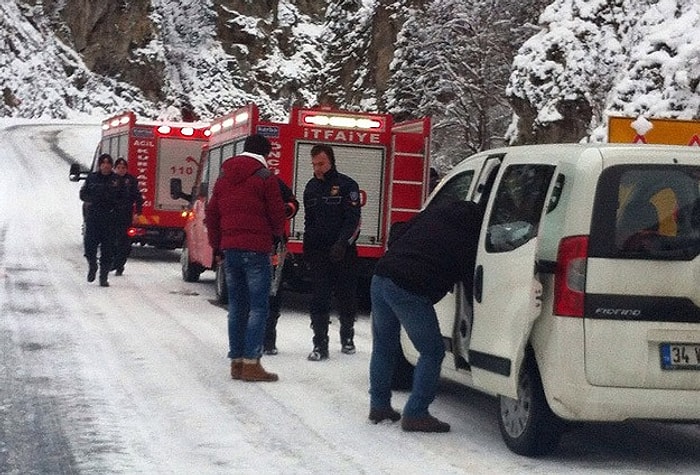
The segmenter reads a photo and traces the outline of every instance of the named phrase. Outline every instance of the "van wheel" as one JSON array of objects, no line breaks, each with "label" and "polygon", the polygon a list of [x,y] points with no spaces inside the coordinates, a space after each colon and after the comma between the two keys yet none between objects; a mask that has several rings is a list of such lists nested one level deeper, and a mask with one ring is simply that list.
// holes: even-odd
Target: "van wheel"
[{"label": "van wheel", "polygon": [[526,357],[518,382],[518,400],[503,396],[499,396],[500,403],[499,428],[505,443],[510,450],[520,455],[529,456],[545,455],[551,452],[557,447],[564,428],[564,422],[553,413],[546,400],[539,372],[534,357]]},{"label": "van wheel", "polygon": [[186,241],[182,247],[180,259],[182,273],[182,277],[185,282],[197,282],[200,276],[204,269],[201,265],[194,263],[190,262],[189,257],[189,253]]},{"label": "van wheel", "polygon": [[217,302],[224,305],[228,304],[228,292],[224,269],[224,265],[216,265],[215,289],[216,297]]}]

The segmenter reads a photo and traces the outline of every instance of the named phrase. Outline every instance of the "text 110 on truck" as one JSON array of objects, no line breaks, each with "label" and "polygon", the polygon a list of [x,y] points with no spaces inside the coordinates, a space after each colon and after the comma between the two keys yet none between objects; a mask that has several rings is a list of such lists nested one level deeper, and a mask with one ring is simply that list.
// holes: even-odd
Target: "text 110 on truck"
[{"label": "text 110 on truck", "polygon": [[[128,232],[132,242],[161,248],[172,249],[182,246],[184,239],[184,227],[187,215],[186,206],[181,201],[171,197],[169,186],[170,179],[176,177],[181,180],[184,186],[193,186],[198,168],[198,160],[203,146],[207,144],[209,133],[209,124],[197,123],[138,121],[134,113],[129,111],[105,119],[102,123],[102,135],[94,156],[91,171],[98,171],[97,160],[100,154],[109,153],[115,160],[120,157],[127,160],[129,173],[136,177],[140,191],[144,199],[142,214],[135,219]],[[69,177],[72,182],[86,178],[88,172],[81,170],[79,164],[72,164]]]},{"label": "text 110 on truck", "polygon": [[[248,135],[256,133],[266,136],[273,146],[267,161],[269,168],[289,185],[301,203],[305,185],[313,175],[310,151],[315,144],[323,143],[333,146],[338,170],[356,180],[360,188],[363,202],[360,234],[357,242],[358,254],[362,263],[363,274],[369,276],[377,259],[383,255],[390,227],[395,222],[406,221],[419,211],[429,192],[429,178],[430,118],[425,118],[396,124],[390,115],[333,110],[325,108],[292,108],[288,124],[260,120],[258,108],[252,104],[212,121],[208,147],[203,153],[192,194],[185,194],[181,190],[189,190],[184,183],[174,179],[172,195],[191,200],[190,215],[185,227],[186,237],[182,255],[183,280],[194,282],[205,269],[216,269],[212,251],[207,241],[204,212],[223,161],[242,152],[244,140]],[[304,210],[302,202],[299,212],[288,224],[288,253],[285,261],[284,284],[298,288],[303,284],[306,271],[302,258],[302,246],[304,231]],[[217,272],[217,296],[223,299],[221,281],[224,272]]]}]

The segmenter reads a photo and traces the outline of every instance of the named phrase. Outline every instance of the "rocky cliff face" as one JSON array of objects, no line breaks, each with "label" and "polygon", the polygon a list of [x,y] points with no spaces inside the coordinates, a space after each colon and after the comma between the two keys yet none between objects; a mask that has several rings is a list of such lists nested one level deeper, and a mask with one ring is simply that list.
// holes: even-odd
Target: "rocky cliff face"
[{"label": "rocky cliff face", "polygon": [[139,0],[99,2],[88,0],[44,0],[45,10],[52,13],[52,26],[56,35],[79,54],[90,71],[102,75],[115,78],[135,86],[142,91],[146,98],[155,102],[163,100],[164,72],[163,58],[141,53],[152,41],[157,41],[158,30],[151,17],[152,9],[150,0]]},{"label": "rocky cliff face", "polygon": [[[87,0],[44,0],[42,5],[33,0],[19,0],[28,19],[44,19],[36,28],[56,35],[67,47],[77,52],[88,71],[136,88],[146,100],[155,104],[172,103],[185,118],[205,118],[228,110],[252,99],[259,103],[265,114],[278,118],[293,104],[312,105],[325,98],[319,91],[325,82],[320,75],[323,58],[323,38],[319,38],[324,24],[328,2],[324,0],[255,0],[195,0],[188,2],[175,2],[167,0],[117,0],[106,2]],[[386,88],[396,32],[396,18],[391,19],[386,11],[381,8],[372,28],[372,42],[369,61],[373,68],[363,80],[364,89],[381,90]],[[350,61],[333,83],[343,86],[352,83],[358,66]],[[356,97],[343,97],[344,105],[360,99]],[[65,65],[68,70],[75,66]]]},{"label": "rocky cliff face", "polygon": [[[401,18],[394,7],[379,5],[372,16],[366,17],[366,2],[348,2],[341,8],[365,12],[366,27],[357,33],[358,43],[345,45],[357,49],[356,54],[348,55],[340,49],[327,51],[328,0],[193,0],[185,2],[166,0],[119,0],[104,2],[89,0],[45,0],[42,5],[33,0],[19,0],[28,19],[43,19],[33,25],[48,35],[53,33],[67,47],[78,53],[88,72],[114,80],[118,96],[121,83],[134,87],[146,101],[174,106],[184,118],[201,118],[219,114],[254,99],[266,115],[280,119],[291,106],[321,104],[354,108],[382,108],[381,97],[389,82],[389,66],[393,58],[396,35],[401,26]],[[334,54],[342,55],[343,66],[333,71],[324,70],[324,62]],[[408,4],[421,5],[425,0],[411,0]],[[64,68],[71,70],[76,66],[65,63]],[[78,80],[70,70],[68,75]]]}]

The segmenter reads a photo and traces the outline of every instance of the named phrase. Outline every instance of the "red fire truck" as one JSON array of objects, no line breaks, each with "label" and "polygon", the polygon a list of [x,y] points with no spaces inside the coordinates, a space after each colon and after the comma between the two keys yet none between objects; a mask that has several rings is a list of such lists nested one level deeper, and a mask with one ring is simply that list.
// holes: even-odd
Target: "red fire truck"
[{"label": "red fire truck", "polygon": [[[144,199],[143,212],[128,230],[133,243],[171,249],[181,247],[184,241],[184,227],[187,215],[187,206],[182,201],[171,197],[169,188],[170,178],[178,177],[187,188],[193,186],[198,169],[202,147],[208,143],[209,124],[195,123],[157,122],[138,120],[133,112],[128,111],[105,119],[102,123],[102,137],[97,147],[91,170],[97,171],[97,159],[101,153],[109,153],[115,160],[120,157],[127,160],[130,174],[136,177]],[[70,181],[78,181],[85,178],[88,172],[80,170],[78,163],[71,166]]]},{"label": "red fire truck", "polygon": [[[186,237],[181,259],[183,280],[196,281],[203,270],[216,269],[203,220],[205,207],[224,160],[242,152],[244,139],[252,133],[262,134],[271,141],[272,151],[268,158],[268,166],[287,183],[302,202],[304,186],[312,176],[310,152],[313,145],[323,142],[333,146],[339,171],[352,177],[358,182],[363,197],[361,232],[357,241],[358,253],[366,275],[370,275],[376,260],[383,255],[391,223],[405,221],[418,212],[428,194],[429,170],[430,118],[395,124],[390,115],[352,112],[319,108],[310,109],[293,108],[288,124],[261,121],[257,107],[251,104],[211,122],[209,145],[201,157],[199,171],[191,194],[182,193],[185,184],[173,179],[172,195],[191,200],[189,217],[185,227]],[[283,280],[294,288],[304,281],[305,269],[301,258],[304,229],[304,203],[295,217],[289,223],[289,240]],[[223,272],[217,272],[217,297],[225,299]]]}]

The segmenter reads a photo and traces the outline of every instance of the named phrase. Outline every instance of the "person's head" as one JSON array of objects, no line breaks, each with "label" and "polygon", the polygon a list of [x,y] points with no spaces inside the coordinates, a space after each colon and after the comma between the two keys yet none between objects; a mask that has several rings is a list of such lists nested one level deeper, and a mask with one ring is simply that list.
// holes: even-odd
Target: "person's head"
[{"label": "person's head", "polygon": [[128,167],[127,161],[124,158],[120,157],[115,161],[114,165],[114,169],[116,173],[120,176],[124,176],[127,173]]},{"label": "person's head", "polygon": [[310,152],[314,176],[319,179],[323,179],[325,174],[332,169],[335,169],[335,158],[333,150],[331,146],[324,144],[318,144],[313,146]]},{"label": "person's head", "polygon": [[98,158],[98,162],[99,172],[104,175],[108,175],[112,173],[113,165],[113,158],[108,153],[102,153]]},{"label": "person's head", "polygon": [[249,136],[245,139],[244,146],[244,152],[252,153],[259,155],[263,157],[267,157],[271,150],[271,145],[269,141],[265,136],[258,134],[254,134]]}]

